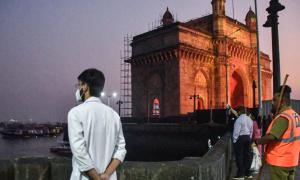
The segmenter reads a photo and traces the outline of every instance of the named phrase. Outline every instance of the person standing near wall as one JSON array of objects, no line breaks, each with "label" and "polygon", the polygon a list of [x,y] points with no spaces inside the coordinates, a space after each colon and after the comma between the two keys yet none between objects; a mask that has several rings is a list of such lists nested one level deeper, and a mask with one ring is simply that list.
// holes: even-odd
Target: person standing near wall
[{"label": "person standing near wall", "polygon": [[103,90],[105,79],[103,73],[96,69],[87,69],[78,76],[78,88],[76,92],[76,100],[83,103],[71,109],[68,114],[68,131],[71,150],[73,155],[72,162],[73,170],[70,179],[73,180],[117,180],[116,169],[120,163],[124,160],[126,153],[125,144],[125,140],[123,135],[122,126],[119,115],[112,109],[102,103],[99,97],[102,90]]},{"label": "person standing near wall", "polygon": [[233,142],[235,154],[236,163],[237,167],[237,175],[232,179],[239,180],[243,180],[245,176],[246,177],[248,178],[252,178],[250,170],[252,160],[251,145],[251,139],[253,131],[253,122],[251,118],[246,114],[246,108],[242,106],[241,106],[237,108],[237,112],[239,116],[235,123],[234,122],[233,138]]},{"label": "person standing near wall", "polygon": [[[256,138],[257,139],[261,138],[261,128],[260,130],[261,126],[258,124],[260,124],[258,120],[256,119],[252,113],[248,113],[250,114],[248,115],[253,121],[253,130],[252,139],[254,142]],[[261,145],[258,145],[258,149],[260,154],[262,153],[262,149]]]}]

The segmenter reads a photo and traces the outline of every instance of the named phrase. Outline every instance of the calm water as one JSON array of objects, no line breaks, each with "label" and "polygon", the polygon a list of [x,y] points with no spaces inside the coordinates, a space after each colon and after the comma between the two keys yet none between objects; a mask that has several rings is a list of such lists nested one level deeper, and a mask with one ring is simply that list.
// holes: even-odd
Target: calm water
[{"label": "calm water", "polygon": [[56,156],[56,155],[50,152],[49,148],[52,146],[56,145],[58,141],[62,141],[63,137],[63,135],[62,135],[55,137],[40,137],[36,138],[20,139],[4,139],[0,134],[0,159],[14,158],[18,157],[27,156]]}]

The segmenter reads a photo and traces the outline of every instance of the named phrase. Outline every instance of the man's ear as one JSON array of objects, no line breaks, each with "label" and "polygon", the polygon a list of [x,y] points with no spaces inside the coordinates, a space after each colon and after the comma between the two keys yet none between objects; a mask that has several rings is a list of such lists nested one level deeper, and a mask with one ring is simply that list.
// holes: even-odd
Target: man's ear
[{"label": "man's ear", "polygon": [[86,83],[84,84],[83,85],[83,91],[84,93],[88,91],[89,91],[89,87]]}]

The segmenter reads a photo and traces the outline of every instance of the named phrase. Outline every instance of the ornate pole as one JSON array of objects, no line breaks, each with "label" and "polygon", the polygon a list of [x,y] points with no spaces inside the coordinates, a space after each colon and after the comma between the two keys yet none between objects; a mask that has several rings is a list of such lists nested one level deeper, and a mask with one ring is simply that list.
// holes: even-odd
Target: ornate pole
[{"label": "ornate pole", "polygon": [[286,8],[278,2],[280,1],[278,0],[271,0],[270,2],[270,6],[265,10],[269,13],[266,23],[262,26],[267,27],[271,27],[272,29],[272,46],[273,64],[273,94],[280,86],[280,59],[279,46],[278,27],[278,12]]}]

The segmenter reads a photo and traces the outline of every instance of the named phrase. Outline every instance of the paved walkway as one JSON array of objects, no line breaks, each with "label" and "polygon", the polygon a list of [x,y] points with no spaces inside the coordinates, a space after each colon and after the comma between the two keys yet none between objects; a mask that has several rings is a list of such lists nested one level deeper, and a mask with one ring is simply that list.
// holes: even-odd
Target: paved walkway
[{"label": "paved walkway", "polygon": [[[236,174],[237,169],[236,166],[235,160],[232,160],[231,165],[231,170],[229,180],[232,180],[233,178]],[[262,172],[261,179],[262,180],[270,180],[267,165],[264,165]],[[295,180],[300,180],[300,165],[296,168],[296,173]],[[254,177],[248,180],[255,180],[257,179],[257,175],[254,175]],[[246,177],[245,180],[247,180]],[[300,160],[299,163],[300,164]]]}]

